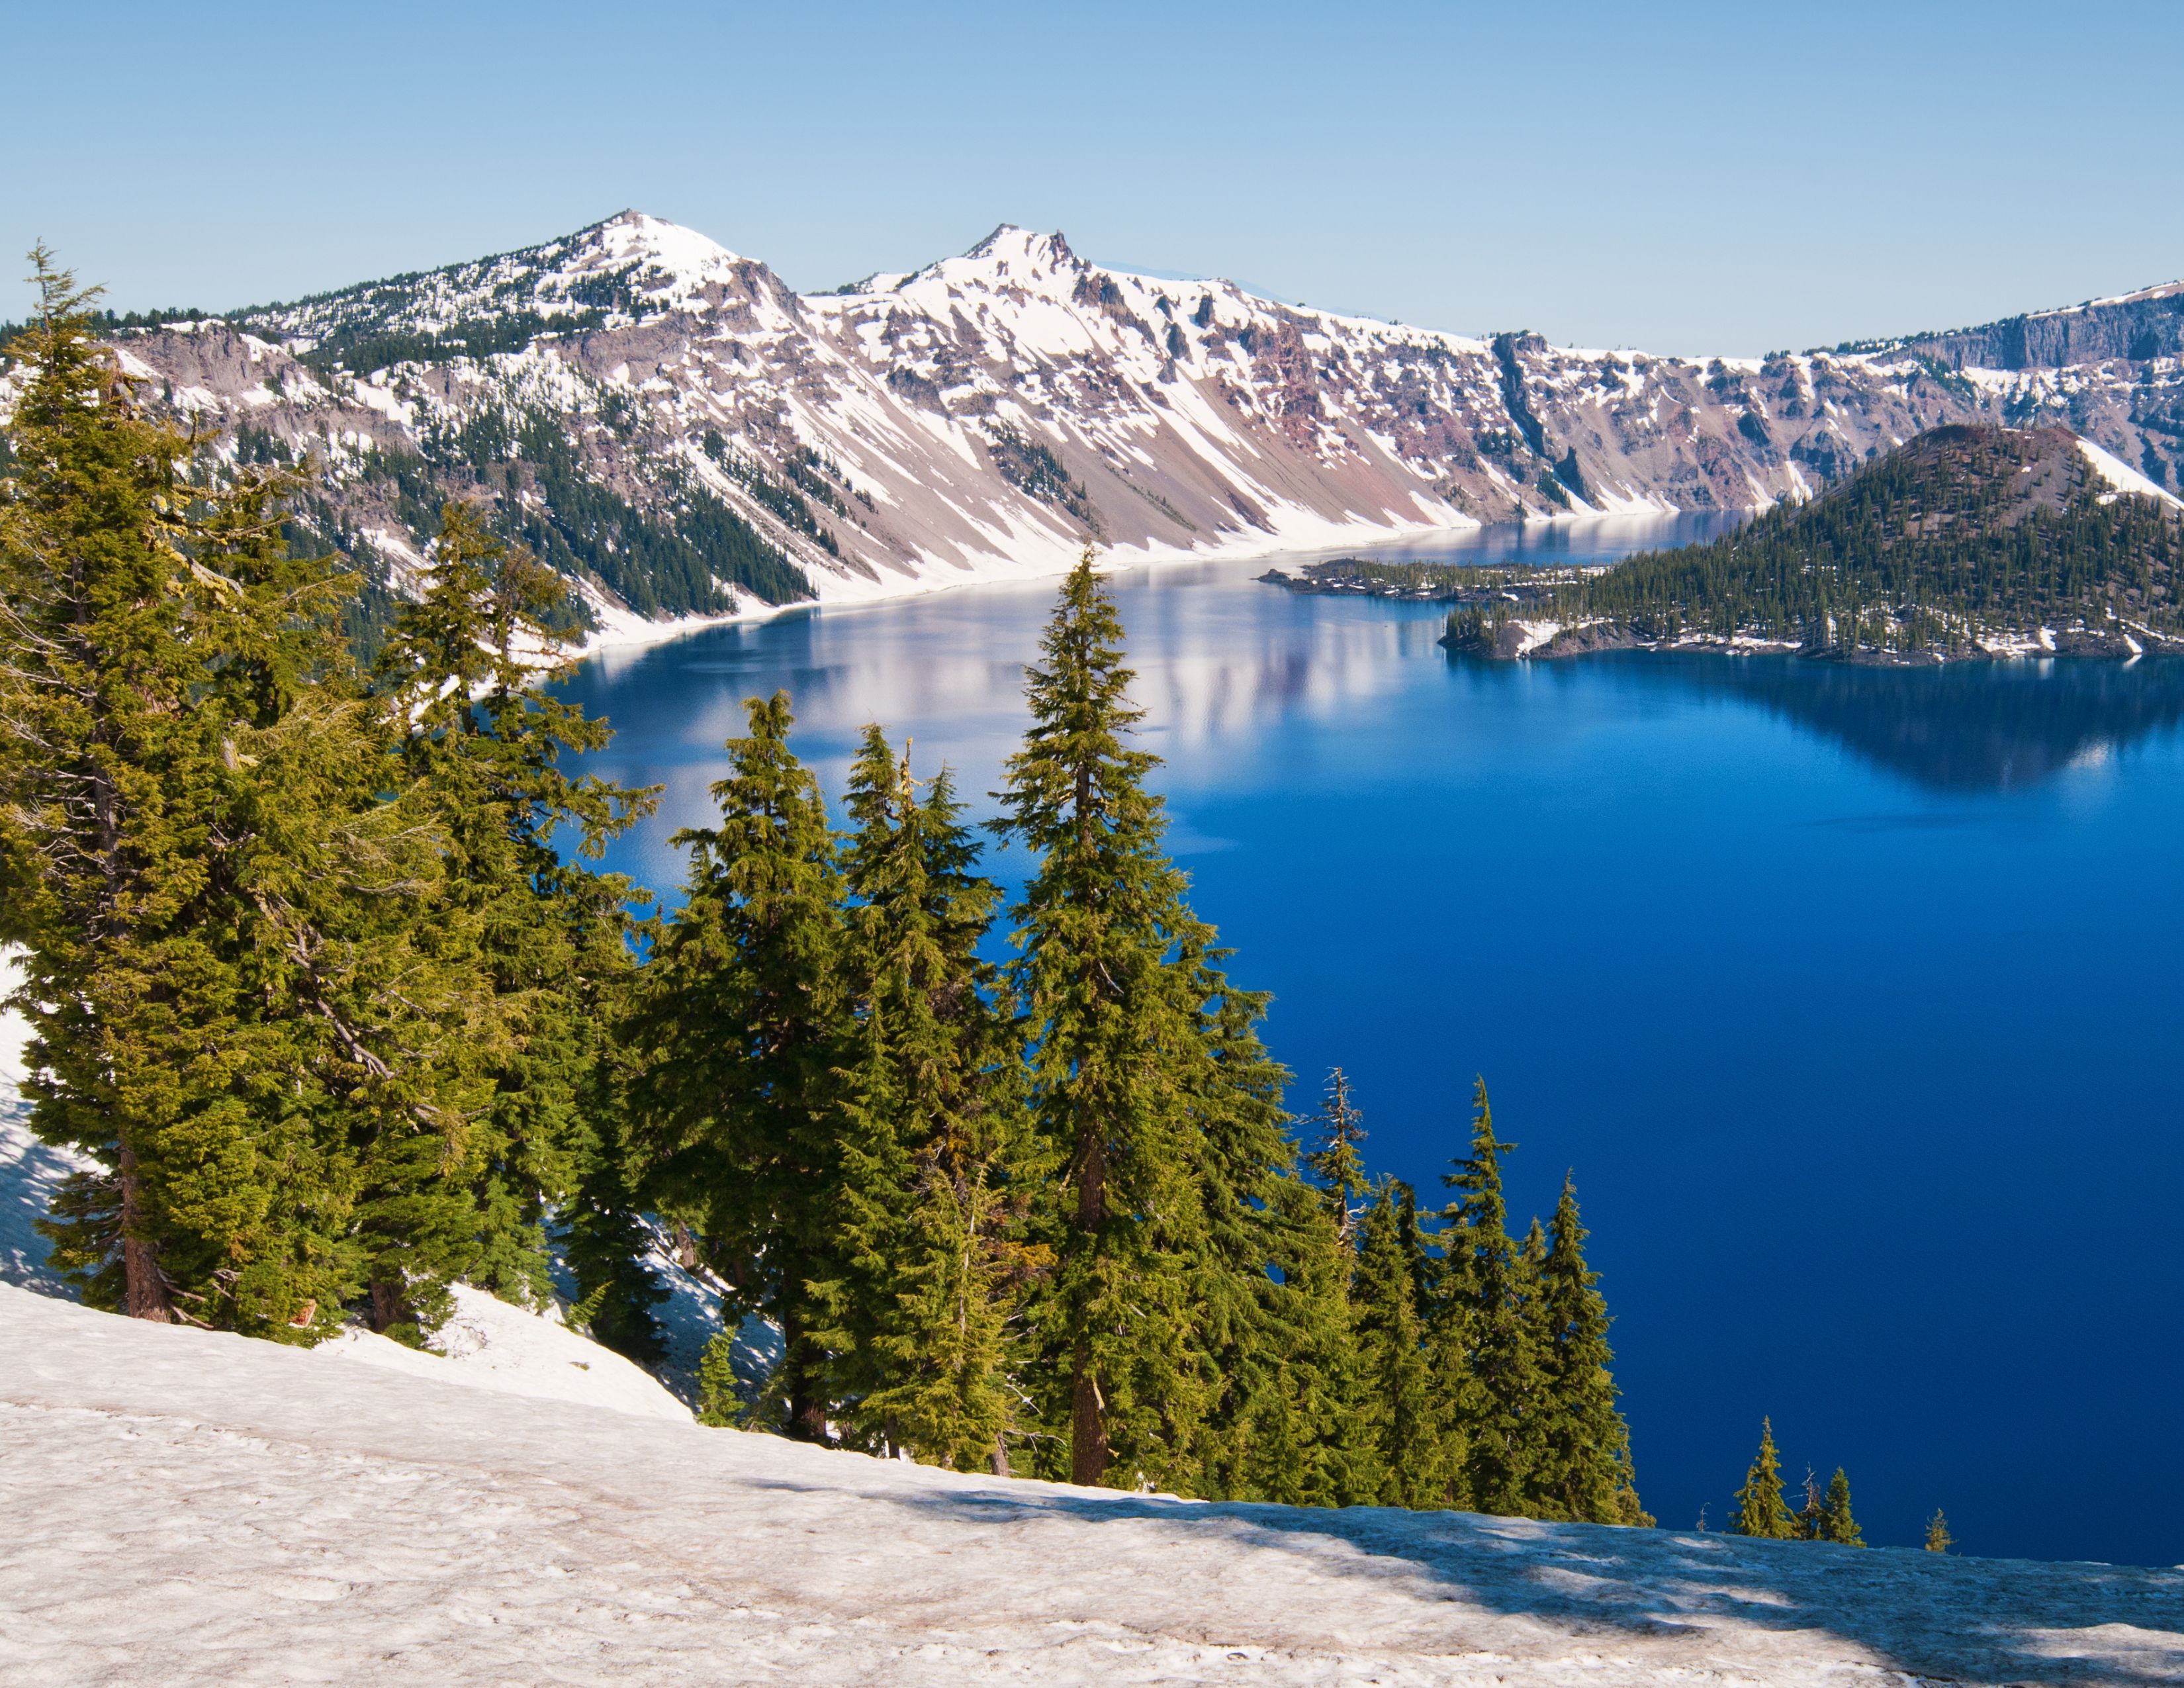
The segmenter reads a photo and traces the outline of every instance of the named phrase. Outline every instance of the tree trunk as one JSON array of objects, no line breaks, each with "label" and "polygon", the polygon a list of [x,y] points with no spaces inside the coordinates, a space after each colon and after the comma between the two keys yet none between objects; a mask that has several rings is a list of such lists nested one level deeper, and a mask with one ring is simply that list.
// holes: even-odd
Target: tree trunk
[{"label": "tree trunk", "polygon": [[828,1442],[827,1403],[824,1395],[822,1370],[801,1327],[801,1319],[786,1312],[783,1318],[783,1365],[788,1402],[788,1433],[792,1438],[824,1446]]},{"label": "tree trunk", "polygon": [[[1096,1485],[1102,1481],[1111,1459],[1104,1406],[1089,1342],[1080,1338],[1074,1352],[1072,1423],[1072,1480],[1078,1485]],[[1084,1246],[1097,1249],[1104,1225],[1104,1143],[1097,1132],[1086,1133],[1081,1139],[1076,1223]]]},{"label": "tree trunk", "polygon": [[370,1284],[370,1320],[373,1331],[382,1334],[404,1318],[405,1311],[404,1285],[376,1278]]},{"label": "tree trunk", "polygon": [[1101,1483],[1110,1462],[1110,1451],[1100,1395],[1088,1347],[1080,1345],[1075,1355],[1072,1431],[1072,1481],[1081,1485],[1095,1486]]},{"label": "tree trunk", "polygon": [[119,1166],[121,1200],[120,1228],[125,1281],[125,1312],[129,1317],[163,1323],[176,1322],[171,1301],[159,1263],[157,1242],[142,1234],[141,1189],[136,1156],[125,1140],[120,1150]]}]

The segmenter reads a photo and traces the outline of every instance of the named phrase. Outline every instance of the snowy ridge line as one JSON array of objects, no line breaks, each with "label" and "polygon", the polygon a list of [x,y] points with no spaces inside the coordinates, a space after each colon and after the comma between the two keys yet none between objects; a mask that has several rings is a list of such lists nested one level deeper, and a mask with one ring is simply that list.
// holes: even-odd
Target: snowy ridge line
[{"label": "snowy ridge line", "polygon": [[2078,449],[2101,477],[2117,493],[2153,499],[2173,510],[2184,510],[2184,501],[2090,441],[2081,437],[2077,442]]},{"label": "snowy ridge line", "polygon": [[[578,478],[666,532],[677,530],[682,487],[699,488],[786,561],[820,602],[872,602],[955,584],[1055,574],[1091,541],[1124,561],[1245,556],[1420,538],[1493,522],[1743,508],[1811,497],[1875,454],[1943,421],[2036,426],[2063,419],[2151,486],[2175,482],[2184,378],[2166,298],[2139,295],[2072,309],[2076,362],[1997,367],[2008,325],[1870,350],[1701,359],[1554,346],[1535,335],[1466,336],[1278,303],[1226,281],[1165,280],[1087,263],[1061,237],[1004,226],[965,254],[827,294],[797,294],[761,263],[666,221],[632,211],[532,248],[126,338],[125,355],[176,413],[242,426],[323,466],[333,538],[400,591],[429,537],[409,526],[421,505],[498,487],[556,529],[605,646],[654,638],[650,627],[764,614],[732,559],[708,554],[713,584],[632,549],[618,515],[559,510],[517,442],[525,427],[551,426]],[[398,460],[432,485],[404,504],[385,474]],[[0,376],[0,412],[20,387],[20,370]]]},{"label": "snowy ridge line", "polygon": [[[1700,1681],[1810,1685],[2168,1680],[2184,1669],[2184,1572],[2000,1561],[1435,1513],[1194,1503],[939,1471],[688,1423],[599,1412],[566,1401],[460,1391],[242,1339],[135,1323],[0,1287],[0,1460],[14,1552],[0,1556],[1,1658],[19,1680],[382,1682],[410,1671],[433,1682],[791,1680],[801,1684],[1122,1683],[1601,1685]],[[127,1604],[114,1601],[112,1565],[131,1565]]]}]

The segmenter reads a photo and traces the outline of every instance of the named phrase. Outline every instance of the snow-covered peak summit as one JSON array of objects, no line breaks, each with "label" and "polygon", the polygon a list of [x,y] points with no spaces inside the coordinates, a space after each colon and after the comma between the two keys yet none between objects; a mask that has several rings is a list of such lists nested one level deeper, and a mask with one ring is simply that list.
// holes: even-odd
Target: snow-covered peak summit
[{"label": "snow-covered peak summit", "polygon": [[908,272],[878,272],[840,291],[838,296],[874,296],[932,291],[939,293],[1011,292],[1068,294],[1089,265],[1074,253],[1062,233],[1043,234],[1004,222],[960,256],[944,259]]},{"label": "snow-covered peak summit", "polygon": [[677,309],[703,310],[710,289],[748,283],[750,271],[764,270],[693,230],[636,210],[628,210],[542,245],[234,315],[231,322],[306,352],[317,347],[357,348],[366,356],[391,348],[416,355],[418,337],[455,337],[467,344],[495,338],[479,326],[529,319],[545,332],[609,326]]},{"label": "snow-covered peak summit", "polygon": [[679,298],[695,293],[709,285],[730,280],[746,260],[705,236],[690,228],[635,210],[626,210],[588,231],[609,267],[619,270],[632,267],[649,277],[655,275],[666,278],[665,288],[647,288],[648,297],[666,293]]},{"label": "snow-covered peak summit", "polygon": [[954,262],[965,265],[987,263],[1038,273],[1047,273],[1084,267],[1061,231],[1044,234],[1004,222]]}]

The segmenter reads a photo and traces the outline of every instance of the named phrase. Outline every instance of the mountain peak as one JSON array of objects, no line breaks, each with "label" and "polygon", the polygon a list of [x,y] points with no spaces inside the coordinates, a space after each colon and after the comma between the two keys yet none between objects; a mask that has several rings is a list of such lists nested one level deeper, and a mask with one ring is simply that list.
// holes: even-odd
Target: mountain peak
[{"label": "mountain peak", "polygon": [[635,258],[667,274],[677,285],[677,291],[692,290],[726,278],[744,260],[738,255],[693,229],[633,209],[627,209],[597,225],[592,231],[604,250],[616,261]]},{"label": "mountain peak", "polygon": [[994,266],[998,273],[1013,277],[1025,275],[1043,276],[1083,266],[1061,231],[1045,235],[1005,221],[953,263]]}]

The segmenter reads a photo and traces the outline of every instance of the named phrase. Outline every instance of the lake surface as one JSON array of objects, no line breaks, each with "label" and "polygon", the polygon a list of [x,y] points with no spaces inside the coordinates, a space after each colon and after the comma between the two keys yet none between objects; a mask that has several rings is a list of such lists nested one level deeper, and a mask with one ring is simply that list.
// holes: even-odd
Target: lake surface
[{"label": "lake surface", "polygon": [[[1869,1540],[1909,1544],[1940,1505],[1969,1552],[2164,1563],[2184,1560],[2184,1475],[2169,1453],[2184,1384],[2177,967],[2184,945],[2184,661],[2037,662],[1896,672],[1765,659],[1621,655],[1552,665],[1486,666],[1440,651],[1435,607],[1295,596],[1251,580],[1262,564],[1171,565],[1114,577],[1178,856],[1194,875],[1195,906],[1238,950],[1233,977],[1276,994],[1267,1030],[1307,1113],[1331,1064],[1353,1074],[1375,1164],[1440,1200],[1439,1176],[1464,1143],[1473,1073],[1491,1087],[1519,1226],[1574,1166],[1610,1306],[1642,1495],[1666,1525],[1722,1521],[1769,1413],[1791,1479],[1847,1466]],[[989,792],[1022,722],[1018,687],[1053,596],[1050,585],[978,587],[888,606],[800,614],[592,661],[566,688],[620,731],[592,766],[625,782],[668,786],[660,817],[618,845],[612,863],[671,894],[682,874],[668,833],[704,822],[745,697],[786,687],[799,710],[798,748],[837,794],[858,728],[878,719],[926,773],[947,760],[967,795]],[[1562,528],[1557,556],[1581,560],[1685,532]]]}]

